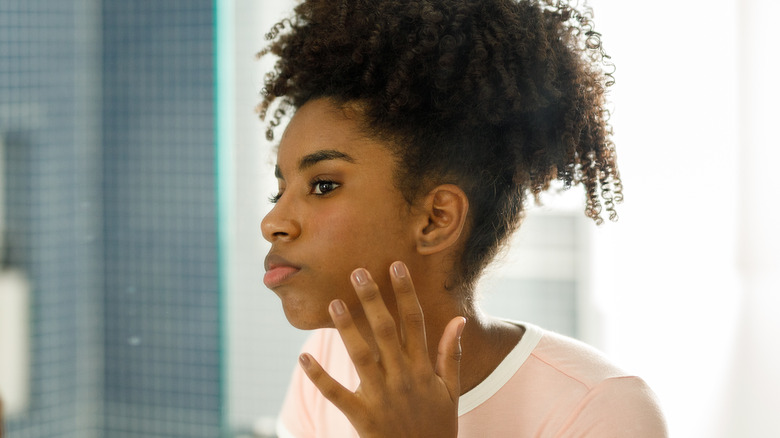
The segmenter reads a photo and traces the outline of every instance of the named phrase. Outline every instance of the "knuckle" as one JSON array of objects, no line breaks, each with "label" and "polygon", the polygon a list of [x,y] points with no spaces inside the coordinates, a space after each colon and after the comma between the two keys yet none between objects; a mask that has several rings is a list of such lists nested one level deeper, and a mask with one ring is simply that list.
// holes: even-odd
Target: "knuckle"
[{"label": "knuckle", "polygon": [[405,322],[409,325],[415,327],[424,326],[424,316],[421,311],[415,310],[404,315]]},{"label": "knuckle", "polygon": [[323,374],[323,373],[319,368],[315,367],[310,367],[306,372],[306,373],[311,381],[316,384],[320,382],[322,380]]},{"label": "knuckle", "polygon": [[375,362],[375,358],[373,353],[367,349],[362,349],[355,352],[352,358],[356,366],[363,366],[368,365]]},{"label": "knuckle", "polygon": [[450,356],[454,361],[459,362],[461,361],[462,357],[462,349],[458,347],[451,352]]},{"label": "knuckle", "polygon": [[377,288],[371,287],[363,287],[358,291],[361,298],[365,301],[373,301],[382,298]]},{"label": "knuckle", "polygon": [[460,362],[462,358],[462,350],[459,346],[449,351],[445,349],[441,349],[438,351],[439,355],[444,357],[445,356],[455,361]]},{"label": "knuckle", "polygon": [[410,281],[402,281],[401,283],[396,286],[398,293],[404,295],[409,295],[414,293],[415,292],[415,288],[413,286]]},{"label": "knuckle", "polygon": [[376,336],[384,339],[388,339],[392,338],[396,336],[396,327],[395,323],[391,320],[383,320],[378,322],[375,328],[375,332]]},{"label": "knuckle", "polygon": [[335,385],[331,384],[324,384],[319,387],[319,389],[323,396],[332,401],[337,401],[341,395],[341,393]]}]

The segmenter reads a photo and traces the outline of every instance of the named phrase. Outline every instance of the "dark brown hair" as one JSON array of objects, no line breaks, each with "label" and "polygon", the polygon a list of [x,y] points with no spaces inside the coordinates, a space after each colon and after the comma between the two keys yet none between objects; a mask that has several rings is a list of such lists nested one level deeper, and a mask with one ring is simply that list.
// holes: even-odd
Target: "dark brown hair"
[{"label": "dark brown hair", "polygon": [[270,45],[258,55],[272,54],[279,57],[274,69],[267,77],[259,110],[262,119],[273,109],[266,136],[273,140],[274,130],[290,113],[312,99],[326,97],[340,103],[359,102],[364,113],[366,133],[389,141],[400,161],[395,182],[410,203],[432,184],[451,182],[461,187],[469,198],[471,225],[453,284],[468,290],[522,219],[526,195],[537,197],[557,178],[567,188],[581,183],[586,193],[585,214],[601,224],[603,208],[611,220],[618,218],[613,204],[622,200],[622,190],[605,102],[605,91],[612,83],[612,66],[602,48],[601,35],[592,29],[591,10],[582,11],[562,0],[307,0],[296,7],[294,16],[275,25],[267,35]]}]

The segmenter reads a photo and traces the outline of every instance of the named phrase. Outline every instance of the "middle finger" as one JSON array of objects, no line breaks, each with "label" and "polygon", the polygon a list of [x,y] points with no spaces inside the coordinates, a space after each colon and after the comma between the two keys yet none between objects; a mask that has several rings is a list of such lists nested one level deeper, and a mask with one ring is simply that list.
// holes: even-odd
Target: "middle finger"
[{"label": "middle finger", "polygon": [[397,331],[396,323],[385,304],[378,287],[366,269],[358,268],[351,275],[352,282],[362,306],[378,348],[383,365],[387,371],[398,370],[402,365],[403,358]]}]

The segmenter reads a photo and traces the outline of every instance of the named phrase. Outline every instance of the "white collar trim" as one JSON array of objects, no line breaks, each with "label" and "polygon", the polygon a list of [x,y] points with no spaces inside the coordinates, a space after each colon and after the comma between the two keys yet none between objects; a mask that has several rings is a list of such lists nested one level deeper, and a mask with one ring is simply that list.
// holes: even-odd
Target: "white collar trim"
[{"label": "white collar trim", "polygon": [[489,376],[475,387],[460,397],[458,407],[458,416],[462,416],[482,404],[500,390],[515,374],[525,362],[535,348],[542,337],[543,333],[542,329],[531,324],[524,323],[513,321],[507,321],[525,328],[525,331],[521,339],[513,349],[501,362]]}]

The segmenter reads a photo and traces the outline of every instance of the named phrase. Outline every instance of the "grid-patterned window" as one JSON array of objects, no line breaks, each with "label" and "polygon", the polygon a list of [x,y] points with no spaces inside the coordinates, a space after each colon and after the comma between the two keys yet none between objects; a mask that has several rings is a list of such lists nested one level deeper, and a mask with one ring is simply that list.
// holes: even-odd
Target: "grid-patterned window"
[{"label": "grid-patterned window", "polygon": [[220,434],[221,408],[220,319],[214,130],[214,2],[210,0],[187,1],[61,0],[3,0],[0,4],[0,131],[5,143],[5,253],[9,264],[24,272],[31,282],[29,334],[30,366],[29,407],[6,419],[9,438],[73,437],[214,437]]}]

